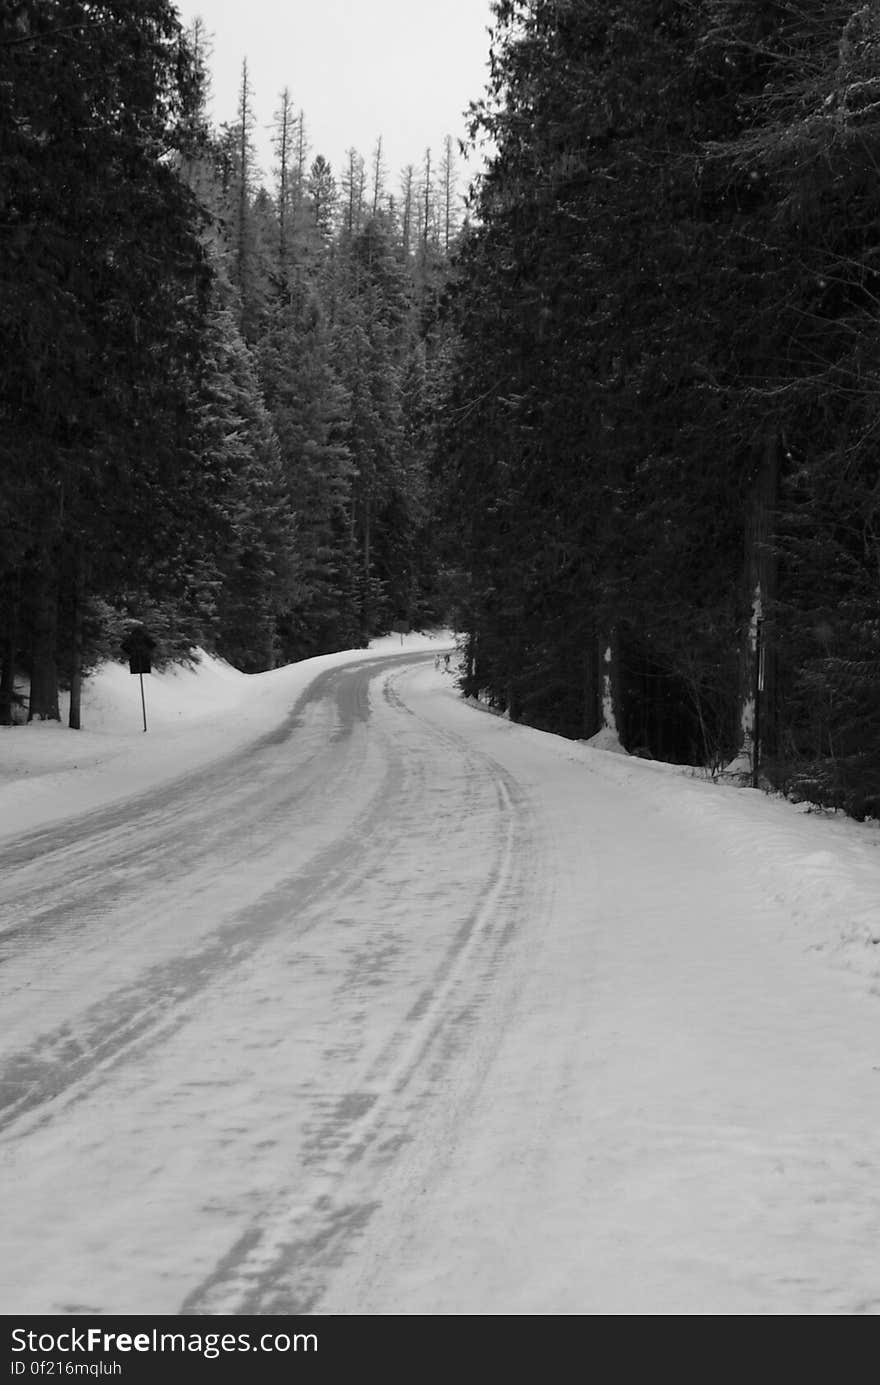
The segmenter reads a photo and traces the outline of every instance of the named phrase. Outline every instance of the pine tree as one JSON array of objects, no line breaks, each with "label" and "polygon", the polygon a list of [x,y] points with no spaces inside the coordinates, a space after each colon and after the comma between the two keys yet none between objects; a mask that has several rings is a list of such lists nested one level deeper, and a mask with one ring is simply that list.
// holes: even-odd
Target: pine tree
[{"label": "pine tree", "polygon": [[383,157],[383,140],[381,134],[377,140],[373,153],[371,168],[370,214],[372,218],[376,218],[384,201],[386,170]]},{"label": "pine tree", "polygon": [[398,586],[400,560],[395,529],[409,524],[401,472],[403,375],[411,341],[412,305],[407,280],[397,254],[391,227],[380,217],[370,221],[352,241],[347,257],[340,259],[335,349],[349,397],[348,447],[355,467],[354,500],[354,530],[361,559],[362,620],[364,635],[375,633],[387,618],[390,585]]},{"label": "pine tree", "polygon": [[447,135],[444,140],[443,153],[440,168],[442,242],[444,253],[448,258],[458,230],[459,221],[456,204],[456,162],[454,144],[451,136]]},{"label": "pine tree", "polygon": [[233,253],[231,276],[239,295],[241,329],[246,340],[254,342],[259,334],[259,324],[265,301],[262,256],[264,238],[258,235],[259,217],[254,213],[259,184],[253,133],[256,123],[247,58],[242,63],[235,134],[235,171],[233,188],[235,200],[232,243]]},{"label": "pine tree", "polygon": [[295,169],[295,151],[300,133],[289,90],[286,86],[280,96],[280,105],[275,117],[274,147],[278,161],[276,202],[278,225],[278,254],[277,275],[281,292],[286,292],[289,280],[293,232],[296,220],[296,201],[301,192],[297,185]]},{"label": "pine tree", "polygon": [[400,185],[401,197],[401,227],[400,236],[402,253],[404,260],[408,261],[412,251],[414,220],[414,208],[416,191],[415,170],[413,165],[409,164],[404,169],[401,175]]},{"label": "pine tree", "polygon": [[[173,499],[190,487],[198,491],[198,463],[191,449],[184,402],[202,319],[207,274],[198,237],[199,216],[192,198],[177,176],[172,156],[185,148],[199,107],[197,71],[172,7],[161,0],[146,0],[135,9],[121,3],[21,2],[3,14],[0,32],[0,160],[2,164],[2,352],[6,365],[2,393],[3,487],[12,542],[3,546],[7,600],[4,668],[25,658],[31,669],[30,716],[57,718],[59,672],[79,687],[87,604],[146,559],[146,549],[175,550],[183,526]],[[166,531],[165,497],[174,517]]]},{"label": "pine tree", "polygon": [[[678,638],[659,648],[638,597],[656,588],[658,548],[650,527],[651,477],[688,469],[670,429],[656,436],[658,411],[680,409],[677,323],[686,321],[691,280],[680,274],[693,240],[692,165],[702,110],[692,99],[688,63],[694,39],[690,6],[648,6],[498,5],[491,93],[475,119],[500,148],[480,193],[483,230],[476,233],[464,264],[464,377],[471,381],[470,400],[460,404],[468,429],[458,428],[457,452],[472,457],[491,522],[472,535],[485,611],[474,672],[515,715],[590,735],[614,703],[616,729],[634,745],[644,738],[644,687],[682,681],[682,671],[668,665]],[[667,529],[694,525],[665,489]],[[685,753],[687,735],[679,709],[683,735],[666,739],[669,752]],[[505,458],[501,472],[486,471],[486,452]],[[675,608],[684,625],[690,602],[680,598]],[[658,228],[658,205],[676,224]],[[475,275],[483,283],[474,303]]]},{"label": "pine tree", "polygon": [[331,166],[325,158],[318,154],[310,167],[307,185],[308,195],[311,203],[313,222],[319,233],[326,241],[333,232],[338,202],[338,190]]},{"label": "pine tree", "polygon": [[352,146],[347,152],[347,160],[346,169],[341,182],[342,206],[343,210],[342,228],[347,236],[353,237],[360,229],[364,220],[366,188],[366,170],[363,158]]},{"label": "pine tree", "polygon": [[279,443],[284,490],[297,521],[298,590],[279,618],[279,655],[288,660],[357,644],[359,638],[352,568],[351,542],[353,465],[345,441],[349,400],[334,370],[332,344],[315,290],[301,285],[289,303],[279,305],[259,348],[259,370],[267,405]]},{"label": "pine tree", "polygon": [[229,309],[216,306],[207,323],[207,349],[198,397],[200,451],[216,482],[215,527],[211,546],[217,557],[216,612],[212,623],[213,645],[224,658],[247,673],[274,667],[278,650],[278,622],[298,596],[297,555],[294,514],[283,473],[279,444],[261,394],[255,364]]}]

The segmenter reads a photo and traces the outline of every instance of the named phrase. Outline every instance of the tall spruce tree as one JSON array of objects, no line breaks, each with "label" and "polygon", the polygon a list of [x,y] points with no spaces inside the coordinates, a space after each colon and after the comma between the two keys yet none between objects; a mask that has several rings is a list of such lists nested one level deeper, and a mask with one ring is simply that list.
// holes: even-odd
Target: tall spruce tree
[{"label": "tall spruce tree", "polygon": [[354,591],[356,579],[353,569],[352,508],[353,467],[347,443],[348,396],[336,373],[330,332],[316,291],[301,280],[287,301],[279,302],[258,349],[259,375],[279,447],[284,490],[297,522],[298,585],[296,595],[279,614],[278,642],[280,658],[290,660],[358,644],[360,637]]},{"label": "tall spruce tree", "polygon": [[5,605],[4,680],[21,660],[31,668],[30,716],[57,718],[59,673],[78,687],[86,602],[113,589],[118,574],[178,550],[189,519],[173,498],[200,489],[186,411],[187,388],[203,319],[207,279],[195,202],[175,172],[174,159],[192,134],[191,116],[198,108],[198,72],[173,8],[166,0],[145,0],[135,7],[112,0],[15,0],[0,19],[0,279],[3,382],[0,400],[6,533],[3,551]]},{"label": "tall spruce tree", "polygon": [[263,400],[253,358],[239,332],[230,309],[216,307],[208,319],[206,349],[198,398],[200,451],[217,480],[216,523],[211,545],[218,555],[213,644],[219,654],[246,673],[274,667],[278,654],[278,624],[299,596],[298,557],[292,501],[285,484],[279,443]]},{"label": "tall spruce tree", "polygon": [[463,609],[470,633],[467,686],[537,724],[588,735],[603,719],[629,746],[674,759],[725,760],[747,739],[750,762],[831,801],[864,806],[874,793],[876,640],[869,592],[876,592],[876,494],[871,447],[875,323],[874,142],[878,24],[875,6],[705,3],[514,3],[496,3],[490,93],[474,111],[474,131],[489,135],[498,151],[478,191],[478,219],[460,254],[457,314],[462,336],[449,409],[450,508],[458,508],[471,587]]}]

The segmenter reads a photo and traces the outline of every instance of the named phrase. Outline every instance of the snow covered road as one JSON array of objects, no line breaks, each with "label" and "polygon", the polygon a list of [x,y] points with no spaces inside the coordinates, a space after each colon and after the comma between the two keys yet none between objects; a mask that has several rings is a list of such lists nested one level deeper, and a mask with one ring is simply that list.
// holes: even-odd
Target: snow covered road
[{"label": "snow covered road", "polygon": [[[226,755],[131,798],[0,842],[0,1162],[3,1192],[0,1303],[8,1313],[336,1314],[880,1313],[880,1013],[871,918],[880,876],[876,833],[795,817],[787,806],[528,731],[463,705],[429,652],[343,661],[305,685],[284,722]],[[864,925],[863,965],[852,966],[800,900],[797,881],[811,869],[814,891],[837,881],[829,908],[846,911],[848,939]],[[840,892],[842,860],[853,897]]]}]

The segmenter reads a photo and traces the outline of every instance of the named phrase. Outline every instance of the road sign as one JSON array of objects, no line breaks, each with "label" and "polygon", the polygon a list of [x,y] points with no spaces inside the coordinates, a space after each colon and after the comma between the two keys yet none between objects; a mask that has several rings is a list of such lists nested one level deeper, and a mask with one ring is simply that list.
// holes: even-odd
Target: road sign
[{"label": "road sign", "polygon": [[138,625],[131,628],[122,642],[121,649],[128,658],[131,674],[151,673],[151,658],[157,644],[156,640],[143,625]]},{"label": "road sign", "polygon": [[137,624],[130,629],[121,644],[122,651],[128,658],[130,673],[139,675],[143,718],[143,731],[147,732],[147,723],[143,682],[143,673],[151,674],[151,658],[157,644],[156,640],[142,624]]}]

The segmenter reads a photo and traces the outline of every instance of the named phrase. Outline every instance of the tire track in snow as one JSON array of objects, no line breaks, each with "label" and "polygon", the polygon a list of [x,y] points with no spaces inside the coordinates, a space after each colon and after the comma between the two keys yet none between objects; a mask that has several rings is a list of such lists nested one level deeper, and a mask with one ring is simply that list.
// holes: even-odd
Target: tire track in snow
[{"label": "tire track in snow", "polygon": [[[117,904],[130,884],[150,883],[160,868],[164,879],[185,877],[199,861],[220,851],[244,856],[247,848],[241,841],[241,823],[266,804],[265,772],[278,750],[292,742],[297,746],[310,709],[320,709],[332,691],[337,722],[326,738],[335,747],[349,741],[354,725],[367,719],[366,684],[375,669],[391,661],[364,661],[350,669],[331,669],[322,674],[301,694],[287,718],[278,727],[218,763],[112,807],[99,809],[73,821],[4,842],[0,848],[0,944],[5,949],[31,940],[44,928],[73,925],[79,909],[85,920]],[[308,774],[293,793],[284,785],[286,809],[313,792],[327,770],[325,741],[318,741],[296,766],[298,775]],[[46,883],[54,876],[65,876],[67,896],[55,902]],[[233,794],[235,813],[218,813],[218,798]],[[124,872],[125,880],[108,879],[117,871]]]},{"label": "tire track in snow", "polygon": [[[0,1131],[27,1117],[39,1116],[37,1123],[55,1118],[69,1101],[81,1099],[132,1053],[163,1042],[185,1025],[197,998],[232,967],[241,965],[282,929],[304,937],[321,923],[322,914],[299,921],[316,901],[323,898],[327,909],[362,873],[365,861],[400,830],[379,808],[396,800],[401,773],[400,757],[391,746],[382,779],[351,828],[266,891],[237,910],[197,944],[141,971],[130,984],[117,988],[69,1021],[42,1033],[37,1042],[6,1057],[0,1067]],[[322,675],[301,698],[280,731],[271,733],[256,743],[261,748],[286,742],[307,704],[335,693],[338,718],[332,741],[338,756],[347,753],[323,794],[327,799],[350,790],[352,752],[348,744],[355,724],[369,719],[368,683],[380,662],[368,662]],[[210,772],[197,775],[201,793],[210,785],[215,814],[219,795],[246,758],[253,768],[253,755],[238,754]],[[147,796],[150,807],[138,806],[135,817],[160,815],[174,795],[167,788]],[[75,825],[60,849],[85,852],[87,840],[82,824]],[[90,867],[78,902],[86,924],[92,920],[86,883],[103,867]],[[142,847],[152,859],[168,853],[167,835]],[[94,850],[103,858],[108,830],[103,809]],[[309,795],[315,781],[296,789],[283,808],[287,811]],[[183,799],[191,802],[196,790],[186,781]],[[213,858],[217,846],[212,840],[201,854]],[[273,833],[279,825],[272,819],[267,825]],[[92,904],[103,907],[101,892]],[[39,1000],[39,987],[28,988]]]},{"label": "tire track in snow", "polygon": [[332,691],[341,720],[338,739],[346,738],[356,720],[365,721],[369,709],[360,690],[351,691],[351,684],[361,685],[361,673],[369,679],[377,669],[403,663],[424,663],[432,656],[414,653],[360,661],[354,665],[331,668],[318,675],[302,692],[284,720],[252,742],[215,762],[120,802],[92,810],[74,819],[63,819],[44,828],[8,838],[0,846],[0,869],[5,872],[33,861],[42,867],[48,858],[82,845],[90,854],[103,832],[113,833],[118,827],[121,814],[130,823],[160,820],[176,807],[188,811],[240,772],[247,771],[261,752],[287,744],[303,726],[306,713],[311,706],[321,704]]},{"label": "tire track in snow", "polygon": [[[490,981],[515,927],[515,901],[522,899],[530,826],[517,783],[497,762],[473,750],[463,739],[418,717],[420,732],[440,741],[465,761],[470,786],[492,784],[498,809],[494,853],[477,901],[453,935],[428,984],[423,986],[398,1026],[352,1090],[335,1101],[305,1149],[305,1167],[314,1166],[306,1188],[264,1213],[227,1252],[210,1276],[188,1295],[179,1312],[198,1315],[224,1313],[270,1314],[312,1312],[324,1292],[330,1275],[349,1251],[379,1205],[369,1194],[374,1172],[393,1159],[412,1138],[416,1115],[456,1050],[456,1030],[474,1017],[474,1007]],[[383,688],[385,701],[392,710],[414,716],[389,678]],[[503,928],[498,926],[502,903],[512,906]]]}]

